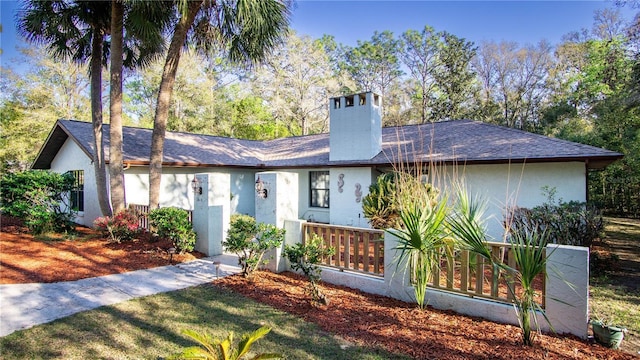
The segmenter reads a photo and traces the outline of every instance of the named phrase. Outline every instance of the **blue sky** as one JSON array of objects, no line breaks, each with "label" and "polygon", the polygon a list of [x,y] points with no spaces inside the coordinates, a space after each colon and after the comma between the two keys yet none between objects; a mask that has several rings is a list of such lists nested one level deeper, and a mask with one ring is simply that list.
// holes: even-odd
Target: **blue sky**
[{"label": "blue sky", "polygon": [[[482,40],[515,41],[522,45],[536,43],[544,38],[553,44],[559,43],[563,35],[569,32],[591,27],[595,10],[614,7],[613,1],[352,1],[298,0],[292,15],[292,27],[300,34],[306,34],[316,38],[326,34],[333,35],[339,43],[355,46],[358,40],[369,40],[375,31],[390,30],[397,35],[409,29],[421,30],[425,25],[430,25],[439,31],[444,30],[479,44]],[[14,19],[18,1],[0,0],[0,12],[3,31],[0,35],[0,46],[4,52],[0,57],[0,64],[7,66],[9,59],[20,59],[15,47],[20,41],[16,34]],[[623,8],[622,13],[628,21],[634,13],[628,8]]]}]

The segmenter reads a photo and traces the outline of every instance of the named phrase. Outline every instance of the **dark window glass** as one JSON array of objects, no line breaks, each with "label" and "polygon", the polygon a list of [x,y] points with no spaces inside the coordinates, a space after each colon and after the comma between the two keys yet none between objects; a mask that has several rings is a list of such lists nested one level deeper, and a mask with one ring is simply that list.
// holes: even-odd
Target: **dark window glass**
[{"label": "dark window glass", "polygon": [[329,178],[329,171],[312,171],[309,173],[310,183],[310,206],[313,207],[329,208],[329,189],[330,185]]},{"label": "dark window glass", "polygon": [[74,178],[74,186],[70,193],[70,197],[71,207],[73,210],[81,212],[84,211],[84,174],[83,170],[76,170],[70,172]]}]

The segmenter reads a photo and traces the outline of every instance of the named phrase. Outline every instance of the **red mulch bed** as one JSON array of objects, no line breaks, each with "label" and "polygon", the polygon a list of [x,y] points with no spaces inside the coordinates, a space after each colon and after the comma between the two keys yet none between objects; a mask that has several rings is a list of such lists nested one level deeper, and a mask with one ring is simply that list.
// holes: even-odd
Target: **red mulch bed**
[{"label": "red mulch bed", "polygon": [[302,276],[289,272],[278,274],[259,270],[250,280],[237,275],[216,280],[215,284],[317,324],[324,330],[342,337],[347,340],[364,346],[381,347],[391,352],[406,354],[416,359],[638,359],[631,354],[609,349],[594,343],[584,341],[572,336],[536,335],[534,347],[524,347],[521,342],[520,329],[516,326],[500,324],[478,318],[460,315],[450,311],[442,311],[431,308],[421,311],[413,304],[344,287],[327,284],[320,286],[329,299],[329,305],[312,304],[305,290],[307,283]]},{"label": "red mulch bed", "polygon": [[[426,312],[418,310],[415,305],[384,297],[368,294],[345,287],[322,284],[322,288],[329,300],[329,305],[311,304],[305,291],[306,281],[298,275],[291,273],[276,274],[260,271],[251,280],[238,276],[231,276],[218,280],[214,283],[315,323],[328,332],[338,335],[349,341],[365,346],[381,347],[393,352],[406,354],[416,359],[638,359],[630,354],[613,350],[572,337],[560,337],[548,335],[537,335],[534,347],[521,346],[520,328],[429,308]],[[150,242],[146,239],[113,244],[90,229],[78,227],[79,235],[72,240],[41,241],[26,233],[24,227],[2,216],[0,238],[0,284],[67,281],[160,266],[170,264],[167,250],[171,245],[167,241]],[[189,261],[203,255],[198,253],[174,255],[173,262]]]},{"label": "red mulch bed", "polygon": [[[173,245],[166,239],[150,242],[148,234],[141,235],[139,239],[119,243],[111,242],[92,229],[83,227],[77,227],[77,234],[69,239],[60,236],[39,237],[47,240],[39,240],[30,235],[20,222],[12,218],[2,217],[0,221],[0,284],[33,283],[47,283],[74,280],[169,265],[170,256],[167,250]],[[205,256],[199,252],[175,254],[171,259],[173,263],[190,261]]]}]

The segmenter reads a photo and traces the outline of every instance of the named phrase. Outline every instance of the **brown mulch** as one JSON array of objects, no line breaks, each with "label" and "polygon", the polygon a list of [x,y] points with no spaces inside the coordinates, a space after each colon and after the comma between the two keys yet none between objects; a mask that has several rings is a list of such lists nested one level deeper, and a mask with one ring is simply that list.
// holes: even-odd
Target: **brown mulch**
[{"label": "brown mulch", "polygon": [[520,329],[516,326],[500,324],[478,318],[460,315],[450,311],[442,311],[431,308],[421,311],[413,304],[344,287],[323,283],[320,287],[329,300],[329,305],[312,304],[305,289],[307,282],[302,276],[289,272],[276,274],[260,270],[249,279],[236,275],[216,280],[215,284],[315,323],[327,332],[341,336],[346,340],[364,346],[382,347],[391,352],[405,354],[416,359],[638,359],[630,354],[613,350],[569,336],[536,335],[534,347],[524,347],[521,342]]},{"label": "brown mulch", "polygon": [[150,242],[148,234],[141,235],[139,239],[119,243],[111,242],[92,229],[81,227],[76,228],[77,234],[66,239],[61,236],[52,236],[35,238],[15,220],[2,216],[0,238],[0,284],[33,283],[46,283],[76,280],[168,265],[170,260],[174,263],[190,261],[205,256],[199,252],[170,255],[167,250],[172,247],[171,241],[164,239]]},{"label": "brown mulch", "polygon": [[[639,359],[631,354],[613,350],[572,337],[537,335],[534,347],[521,346],[520,328],[429,308],[425,311],[418,310],[415,305],[380,296],[368,294],[349,288],[327,284],[321,286],[329,301],[328,305],[311,304],[305,290],[306,282],[301,276],[289,272],[278,274],[260,271],[249,280],[239,276],[231,276],[217,280],[215,284],[318,324],[322,329],[359,345],[385,348],[392,352],[406,354],[416,359]],[[80,228],[76,239],[45,241],[35,239],[20,226],[12,223],[3,217],[0,223],[0,284],[67,281],[160,266],[169,265],[168,242],[150,242],[146,239],[120,243],[111,243],[90,229]],[[203,254],[174,255],[173,262],[191,261]]]}]

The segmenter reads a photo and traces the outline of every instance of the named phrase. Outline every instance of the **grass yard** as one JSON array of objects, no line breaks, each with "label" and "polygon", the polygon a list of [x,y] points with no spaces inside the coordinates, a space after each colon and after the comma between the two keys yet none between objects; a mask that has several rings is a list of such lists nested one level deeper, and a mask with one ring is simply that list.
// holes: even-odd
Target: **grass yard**
[{"label": "grass yard", "polygon": [[179,291],[142,298],[78,314],[0,338],[0,359],[155,359],[167,357],[185,347],[195,345],[192,341],[181,333],[182,328],[208,332],[216,338],[225,338],[229,331],[233,331],[237,340],[244,333],[251,332],[264,325],[272,327],[272,331],[253,346],[256,351],[285,353],[288,359],[409,359],[377,349],[364,348],[350,344],[319,329],[315,324],[306,322],[294,316],[253,301],[210,284]]},{"label": "grass yard", "polygon": [[611,324],[625,327],[630,331],[626,335],[621,346],[622,350],[633,354],[640,355],[640,220],[629,219],[607,218],[605,243],[595,248],[612,256],[612,260],[609,264],[606,271],[591,278],[590,299],[591,317],[604,319]]}]

